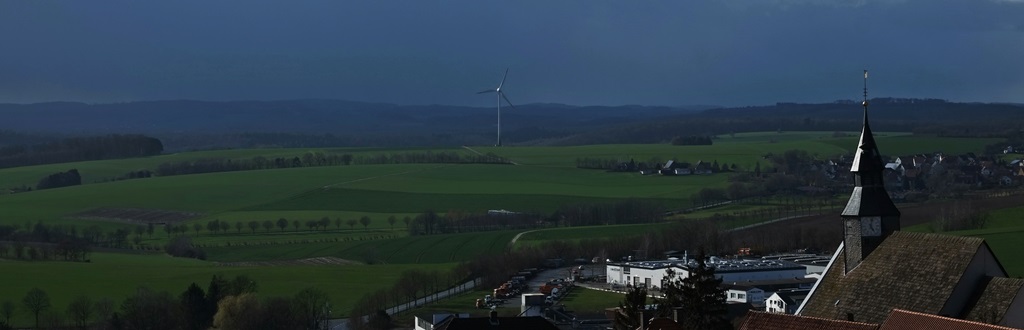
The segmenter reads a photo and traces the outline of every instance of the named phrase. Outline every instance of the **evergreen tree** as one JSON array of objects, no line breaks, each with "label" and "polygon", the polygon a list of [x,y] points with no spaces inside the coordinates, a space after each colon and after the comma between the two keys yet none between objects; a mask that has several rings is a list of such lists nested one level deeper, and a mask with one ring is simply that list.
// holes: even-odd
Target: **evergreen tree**
[{"label": "evergreen tree", "polygon": [[689,267],[689,276],[682,278],[677,277],[671,268],[667,270],[662,285],[662,290],[664,294],[664,301],[659,301],[659,312],[664,316],[671,315],[671,309],[679,309],[677,322],[687,329],[731,329],[731,325],[725,318],[727,310],[724,291],[720,286],[722,280],[715,277],[715,269],[706,264],[704,250],[697,255],[695,265]]},{"label": "evergreen tree", "polygon": [[208,328],[211,324],[212,314],[203,291],[196,283],[192,283],[181,295],[179,300],[183,313],[186,329],[196,330]]},{"label": "evergreen tree", "polygon": [[644,320],[642,314],[645,309],[646,304],[647,292],[646,288],[642,286],[636,286],[629,289],[626,293],[624,300],[620,302],[618,311],[615,315],[614,322],[614,328],[617,330],[631,330],[640,328]]}]

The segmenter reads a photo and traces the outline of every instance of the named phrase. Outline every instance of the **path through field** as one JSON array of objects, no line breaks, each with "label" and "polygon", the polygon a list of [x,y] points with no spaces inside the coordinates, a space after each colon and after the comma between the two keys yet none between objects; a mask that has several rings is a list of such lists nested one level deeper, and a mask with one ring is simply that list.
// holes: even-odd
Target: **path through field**
[{"label": "path through field", "polygon": [[516,242],[525,234],[538,231],[539,230],[528,230],[530,231],[526,231],[518,233],[508,244],[510,248],[513,247]]}]

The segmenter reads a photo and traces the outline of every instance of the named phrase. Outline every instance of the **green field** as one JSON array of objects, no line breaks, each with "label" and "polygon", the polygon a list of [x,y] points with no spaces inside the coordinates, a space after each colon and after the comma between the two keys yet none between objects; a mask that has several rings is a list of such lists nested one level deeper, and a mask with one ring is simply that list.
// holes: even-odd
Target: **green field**
[{"label": "green field", "polygon": [[218,246],[206,248],[211,260],[223,261],[286,260],[330,256],[359,261],[371,258],[380,263],[397,264],[445,263],[469,260],[477,255],[499,253],[506,250],[508,244],[519,231],[495,231],[485,232],[440,235],[410,236],[388,239],[333,242],[313,242],[301,244],[264,245],[256,246]]},{"label": "green field", "polygon": [[[343,315],[363,293],[388,287],[404,269],[417,268],[443,270],[476,256],[502,253],[517,230],[409,237],[403,219],[430,209],[442,214],[450,210],[481,212],[492,209],[548,213],[567,203],[608,202],[629,198],[657,202],[671,209],[692,207],[689,197],[704,187],[726,187],[729,174],[669,177],[575,169],[576,158],[597,158],[645,161],[649,158],[715,161],[749,168],[755,164],[768,165],[763,155],[797,148],[825,158],[852,150],[856,136],[833,138],[831,132],[770,132],[718,137],[713,146],[613,145],[562,147],[480,147],[475,150],[507,157],[520,165],[448,164],[362,165],[298,168],[185,175],[98,183],[129,171],[155,168],[159,163],[210,158],[294,157],[313,151],[370,155],[406,152],[410,150],[372,149],[259,149],[192,152],[154,157],[0,169],[0,187],[35,184],[42,176],[76,167],[84,176],[85,185],[24,193],[0,195],[0,224],[24,226],[38,221],[48,224],[73,224],[80,228],[96,224],[105,230],[136,225],[78,218],[73,215],[98,208],[136,208],[201,213],[188,223],[190,237],[207,252],[210,261],[171,258],[158,254],[127,254],[93,253],[91,263],[0,261],[0,300],[18,300],[33,285],[49,291],[57,308],[63,309],[69,299],[79,294],[120,299],[141,285],[178,294],[192,281],[205,286],[212,274],[246,274],[259,282],[262,295],[286,295],[310,285],[327,289],[335,303],[334,315]],[[555,240],[571,240],[638,235],[663,228],[669,224],[542,229],[522,235],[521,242],[526,245]],[[885,152],[916,153],[932,151],[935,145],[950,146],[946,153],[980,149],[991,140],[914,137],[903,133],[884,133],[877,137]],[[986,237],[1009,271],[1024,274],[1024,259],[1013,259],[1013,244],[1022,229],[994,220],[992,231],[972,234]],[[298,220],[301,227],[251,231],[246,224],[239,232],[233,224],[277,219]],[[293,265],[282,261],[331,256],[356,263],[326,266]],[[168,242],[167,234],[158,227],[152,237],[144,234],[141,244],[154,250]],[[758,206],[728,206],[685,215],[683,219],[750,209]],[[204,225],[215,218],[233,225],[227,232],[209,233]],[[305,220],[332,219],[327,229],[308,229]],[[345,220],[371,217],[371,225],[348,227]],[[250,266],[217,266],[217,262],[228,262]],[[392,215],[399,219],[393,227],[385,220]],[[203,226],[197,236],[190,226],[197,223]],[[466,153],[463,149],[430,149]],[[266,260],[279,263],[253,265]],[[342,219],[340,228],[333,220]]]},{"label": "green field", "polygon": [[457,153],[461,155],[471,155],[467,150],[456,148],[447,148],[431,149],[427,148],[411,149],[357,148],[283,148],[269,149],[233,149],[184,152],[150,157],[123,159],[76,162],[0,169],[0,188],[6,188],[24,185],[32,187],[42,178],[48,175],[73,169],[78,169],[82,177],[83,184],[103,182],[125,175],[129,172],[147,169],[154,170],[161,164],[168,163],[214,159],[248,160],[258,156],[270,159],[301,157],[306,153],[315,152],[321,152],[327,154],[350,154],[356,157],[384,154],[395,154],[409,152],[444,152]]},{"label": "green field", "polygon": [[[270,296],[290,296],[305,287],[316,287],[328,293],[332,302],[334,316],[345,316],[359,297],[396,281],[403,270],[410,269],[433,270],[447,270],[452,264],[331,266],[270,266],[234,267],[218,266],[210,262],[159,255],[145,255],[93,253],[89,263],[71,262],[38,262],[0,261],[4,271],[0,273],[0,301],[8,299],[17,302],[33,287],[41,288],[48,293],[54,307],[61,311],[77,295],[87,295],[94,299],[109,297],[118,303],[140,286],[146,286],[156,290],[166,290],[176,297],[193,281],[205,289],[213,275],[218,274],[231,278],[238,275],[245,275],[257,282],[259,294]],[[28,320],[28,315],[19,315],[21,320]]]},{"label": "green field", "polygon": [[[988,244],[1011,277],[1024,277],[1024,255],[1019,253],[1021,242],[1024,236],[1024,207],[1016,207],[991,211],[989,219],[984,228],[978,229],[947,232],[943,234],[979,237],[985,239]],[[931,225],[926,223],[904,229],[909,231],[928,232],[933,231]]]}]

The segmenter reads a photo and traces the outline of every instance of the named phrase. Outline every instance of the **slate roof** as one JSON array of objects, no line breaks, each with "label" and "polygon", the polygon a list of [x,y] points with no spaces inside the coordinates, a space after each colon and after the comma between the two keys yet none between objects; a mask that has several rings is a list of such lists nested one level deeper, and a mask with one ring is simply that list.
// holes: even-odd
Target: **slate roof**
[{"label": "slate roof", "polygon": [[900,213],[884,188],[882,174],[885,169],[885,164],[882,160],[869,125],[867,107],[865,103],[863,128],[850,172],[856,173],[856,185],[846,206],[841,214],[843,216],[900,216]]},{"label": "slate roof", "polygon": [[881,323],[893,308],[897,308],[933,314],[938,314],[952,294],[971,261],[985,242],[979,238],[896,231],[881,243],[878,248],[849,273],[844,275],[845,257],[842,251],[838,252],[831,265],[805,302],[800,314],[806,316],[837,319],[848,319],[848,313],[852,313],[856,321]]},{"label": "slate roof", "polygon": [[855,187],[848,202],[841,215],[844,216],[854,216],[858,217],[871,216],[885,216],[889,215],[900,216],[900,212],[894,204],[883,186],[872,186],[868,187]]},{"label": "slate roof", "polygon": [[989,277],[979,290],[980,294],[977,300],[963,318],[969,320],[990,323],[999,323],[1004,317],[1009,309],[1010,305],[1024,286],[1024,279],[1015,279],[1000,277]]},{"label": "slate roof", "polygon": [[879,325],[866,323],[810,317],[773,313],[758,311],[750,311],[737,330],[799,330],[808,329],[855,330],[877,330]]},{"label": "slate roof", "polygon": [[438,330],[513,330],[526,329],[549,330],[559,330],[556,326],[542,317],[537,316],[531,317],[498,317],[498,325],[491,325],[489,317],[453,318],[446,322],[434,328]]},{"label": "slate roof", "polygon": [[934,330],[938,329],[949,330],[1010,330],[1014,328],[1000,326],[933,315],[897,309],[895,309],[889,316],[881,326],[879,330]]}]

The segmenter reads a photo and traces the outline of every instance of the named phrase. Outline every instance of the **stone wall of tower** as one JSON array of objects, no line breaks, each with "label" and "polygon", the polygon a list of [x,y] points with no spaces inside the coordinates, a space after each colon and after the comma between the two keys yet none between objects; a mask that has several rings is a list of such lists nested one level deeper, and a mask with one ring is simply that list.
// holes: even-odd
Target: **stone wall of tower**
[{"label": "stone wall of tower", "polygon": [[859,264],[863,256],[863,251],[860,220],[859,218],[848,218],[844,220],[844,250],[846,271],[849,272]]}]

